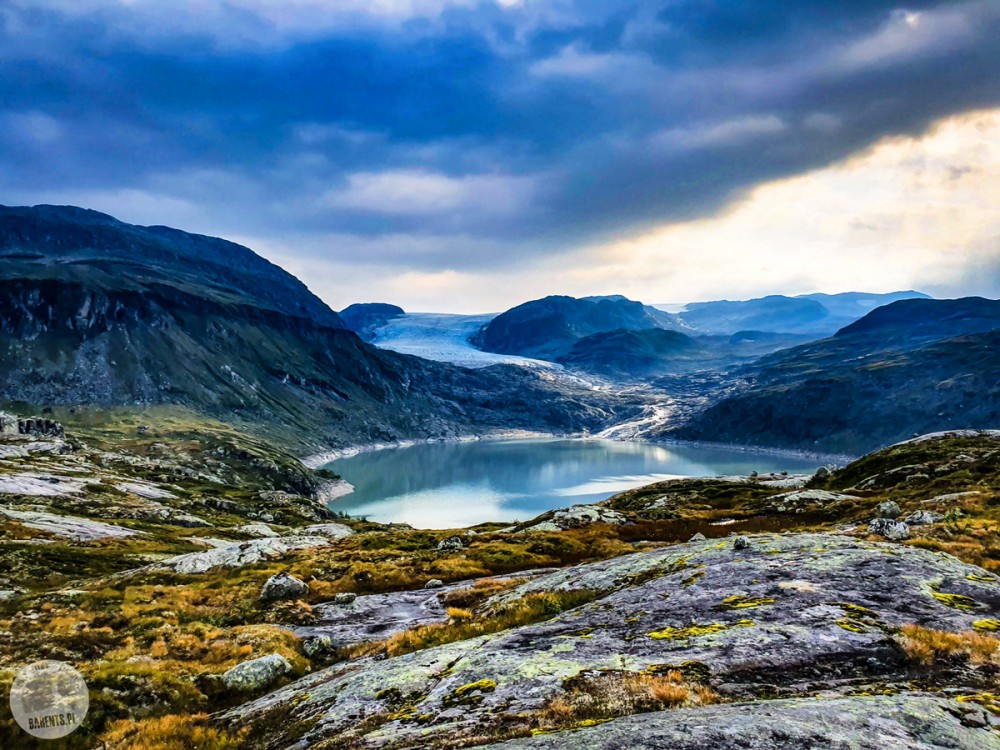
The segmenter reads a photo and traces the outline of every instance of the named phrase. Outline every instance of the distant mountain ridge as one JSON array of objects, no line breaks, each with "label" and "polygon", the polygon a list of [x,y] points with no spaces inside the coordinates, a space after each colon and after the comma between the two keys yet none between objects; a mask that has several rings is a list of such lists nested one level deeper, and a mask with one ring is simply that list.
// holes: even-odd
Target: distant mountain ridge
[{"label": "distant mountain ridge", "polygon": [[849,292],[837,294],[820,293],[797,296],[773,295],[741,301],[723,300],[688,304],[676,314],[682,322],[701,333],[721,335],[729,335],[744,331],[753,331],[810,334],[820,337],[831,335],[841,328],[859,319],[877,307],[904,299],[920,298],[929,299],[927,295],[913,290],[883,294]]},{"label": "distant mountain ridge", "polygon": [[743,374],[752,380],[751,386],[718,402],[672,433],[680,438],[839,452],[858,453],[921,433],[960,428],[1000,428],[1000,301],[973,297],[954,300],[908,299],[875,309],[864,318],[840,330],[835,336],[771,354],[748,366]]}]

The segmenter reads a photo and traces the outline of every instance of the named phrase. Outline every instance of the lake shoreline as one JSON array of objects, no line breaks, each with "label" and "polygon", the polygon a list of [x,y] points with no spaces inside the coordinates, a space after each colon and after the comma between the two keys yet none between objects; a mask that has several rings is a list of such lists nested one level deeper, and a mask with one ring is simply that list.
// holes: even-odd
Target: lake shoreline
[{"label": "lake shoreline", "polygon": [[845,465],[859,457],[846,454],[832,454],[798,449],[664,438],[653,440],[598,437],[588,433],[552,433],[524,430],[505,430],[487,433],[412,439],[390,442],[368,443],[321,452],[301,459],[304,466],[311,469],[320,468],[336,460],[355,456],[363,453],[432,444],[453,444],[469,442],[538,439],[595,440],[608,440],[624,443],[641,443],[653,445],[673,445],[800,458],[815,459],[828,466]]},{"label": "lake shoreline", "polygon": [[364,453],[421,445],[442,444],[455,444],[469,442],[529,439],[575,439],[584,435],[548,433],[524,430],[502,430],[488,433],[424,438],[406,439],[400,441],[367,443],[325,451],[305,457],[301,461],[307,468],[316,469],[336,460],[355,456]]}]

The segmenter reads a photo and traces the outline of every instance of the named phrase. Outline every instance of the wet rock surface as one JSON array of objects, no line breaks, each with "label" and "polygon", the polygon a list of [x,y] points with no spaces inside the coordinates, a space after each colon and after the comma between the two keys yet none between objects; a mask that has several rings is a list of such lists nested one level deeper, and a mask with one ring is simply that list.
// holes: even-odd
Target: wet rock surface
[{"label": "wet rock surface", "polygon": [[[306,638],[322,636],[328,638],[328,645],[343,647],[365,642],[381,640],[408,629],[422,625],[447,622],[447,606],[442,602],[450,593],[471,587],[474,582],[465,581],[457,583],[416,590],[359,596],[349,593],[338,594],[331,602],[316,605],[313,610],[318,620],[316,624],[294,629],[297,635]],[[531,572],[517,574],[517,578],[530,578],[537,573]]]},{"label": "wet rock surface", "polygon": [[964,723],[959,703],[927,696],[879,696],[866,698],[844,698],[822,701],[811,699],[776,700],[764,704],[726,705],[634,715],[591,727],[488,745],[483,750],[615,750],[622,748],[641,750],[724,750],[834,748],[846,750],[985,750],[1000,747],[1000,742],[990,730]]},{"label": "wet rock surface", "polygon": [[[601,670],[644,672],[674,669],[697,674],[725,698],[735,700],[813,695],[818,691],[848,692],[908,676],[904,658],[892,636],[900,626],[912,623],[955,632],[972,630],[974,621],[1000,613],[1000,578],[946,555],[892,544],[867,542],[832,534],[754,535],[748,549],[734,550],[732,539],[699,541],[574,567],[544,575],[492,598],[485,606],[501,607],[533,593],[580,590],[595,591],[597,599],[546,621],[385,660],[364,659],[331,667],[229,712],[227,722],[265,722],[278,711],[313,727],[298,739],[308,742],[364,734],[366,746],[410,747],[444,737],[457,738],[514,716],[529,716],[561,693],[566,678]],[[434,611],[424,599],[413,604],[420,611]],[[366,596],[349,606],[364,607]],[[721,746],[770,747],[766,744]]]}]

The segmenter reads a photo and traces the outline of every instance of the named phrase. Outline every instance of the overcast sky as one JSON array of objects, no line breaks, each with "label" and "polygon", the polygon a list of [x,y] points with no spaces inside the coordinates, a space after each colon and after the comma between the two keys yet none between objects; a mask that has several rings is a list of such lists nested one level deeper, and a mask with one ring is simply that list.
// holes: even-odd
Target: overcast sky
[{"label": "overcast sky", "polygon": [[412,310],[486,312],[548,294],[624,294],[653,303],[820,291],[920,289],[943,296],[1000,292],[1000,1],[913,0],[905,5],[864,0],[281,0],[0,0],[0,203],[69,203],[105,211],[129,222],[167,225],[241,241],[296,274],[336,309],[357,301],[389,301]]}]

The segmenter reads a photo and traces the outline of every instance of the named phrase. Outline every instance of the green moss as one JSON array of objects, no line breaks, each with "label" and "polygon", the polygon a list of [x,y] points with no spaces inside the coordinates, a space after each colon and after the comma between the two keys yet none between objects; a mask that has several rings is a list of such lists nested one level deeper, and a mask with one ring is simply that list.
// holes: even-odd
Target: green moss
[{"label": "green moss", "polygon": [[965,611],[976,610],[980,605],[976,600],[971,597],[959,594],[946,593],[934,591],[932,595],[936,600],[951,608]]},{"label": "green moss", "polygon": [[451,693],[446,696],[443,701],[445,705],[475,705],[481,702],[485,694],[494,692],[498,684],[493,680],[489,679],[483,679],[475,682],[466,684],[454,689]]},{"label": "green moss", "polygon": [[683,628],[666,627],[660,630],[647,633],[648,637],[658,640],[668,640],[683,639],[715,634],[736,627],[752,627],[755,623],[747,618],[730,624],[714,623],[703,625],[693,625]]},{"label": "green moss", "polygon": [[864,624],[860,622],[846,618],[843,618],[836,621],[836,624],[845,630],[856,633],[862,633],[869,632],[869,628]]},{"label": "green moss", "polygon": [[837,625],[848,632],[859,633],[865,633],[874,631],[891,632],[891,628],[881,622],[879,614],[872,610],[863,606],[846,602],[834,602],[833,605],[840,607],[845,616],[835,621]]},{"label": "green moss", "polygon": [[997,583],[998,579],[994,576],[988,575],[970,574],[965,577],[969,580],[977,582],[986,583]]},{"label": "green moss", "polygon": [[977,694],[958,696],[956,700],[963,703],[976,703],[992,713],[1000,715],[1000,696],[993,693],[985,692]]},{"label": "green moss", "polygon": [[731,610],[751,608],[773,604],[775,599],[767,597],[757,597],[745,595],[732,595],[723,600],[722,604],[714,608],[721,610]]},{"label": "green moss", "polygon": [[1000,620],[992,619],[981,619],[973,622],[973,627],[976,631],[985,632],[995,632],[1000,631]]}]

